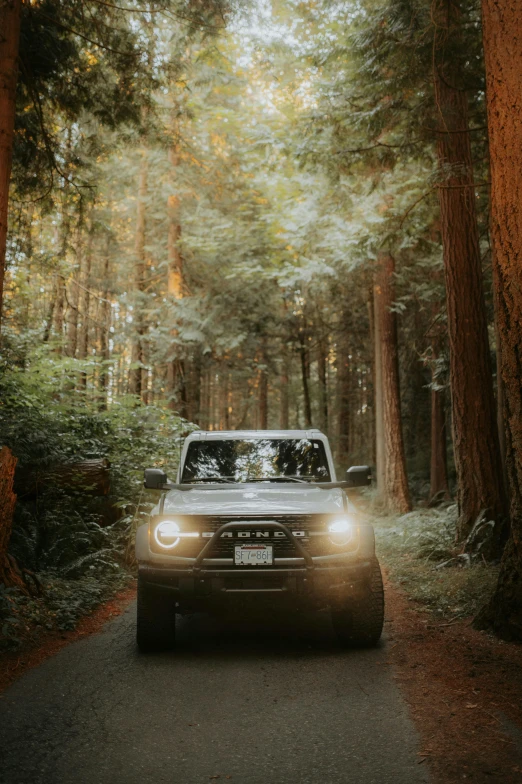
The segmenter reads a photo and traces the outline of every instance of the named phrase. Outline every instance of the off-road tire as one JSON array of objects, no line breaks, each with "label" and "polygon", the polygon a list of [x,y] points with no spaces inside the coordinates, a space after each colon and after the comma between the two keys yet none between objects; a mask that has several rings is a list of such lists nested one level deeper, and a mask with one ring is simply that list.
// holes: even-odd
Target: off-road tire
[{"label": "off-road tire", "polygon": [[370,579],[363,596],[353,600],[345,607],[332,609],[331,613],[334,629],[341,644],[347,647],[372,647],[377,645],[382,633],[384,621],[384,591],[381,571],[378,561],[374,559],[371,566]]},{"label": "off-road tire", "polygon": [[175,619],[174,604],[171,598],[155,586],[148,584],[139,574],[138,578],[136,642],[141,652],[150,652],[172,648],[175,643]]}]

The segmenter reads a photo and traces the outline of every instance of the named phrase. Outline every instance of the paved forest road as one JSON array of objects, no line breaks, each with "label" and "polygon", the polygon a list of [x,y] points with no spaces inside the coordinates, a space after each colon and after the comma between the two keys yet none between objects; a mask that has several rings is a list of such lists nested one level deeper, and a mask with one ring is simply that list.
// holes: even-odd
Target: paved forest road
[{"label": "paved forest road", "polygon": [[73,644],[22,677],[0,699],[0,780],[2,784],[204,784],[212,782],[237,784],[416,784],[430,781],[425,765],[419,765],[418,739],[386,662],[386,646],[370,651],[342,651],[335,642],[327,617],[313,616],[301,622],[274,621],[243,631],[236,621],[233,625],[196,615],[179,624],[179,646],[175,653],[140,656],[134,646],[134,604],[123,615],[107,625],[102,632]]}]

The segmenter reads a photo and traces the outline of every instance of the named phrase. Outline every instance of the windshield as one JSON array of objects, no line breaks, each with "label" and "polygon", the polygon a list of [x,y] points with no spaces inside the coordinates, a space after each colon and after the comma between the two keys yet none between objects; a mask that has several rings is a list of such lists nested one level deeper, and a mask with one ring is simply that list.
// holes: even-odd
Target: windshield
[{"label": "windshield", "polygon": [[211,481],[247,482],[252,481],[331,481],[327,458],[323,442],[318,440],[298,439],[267,439],[254,438],[238,440],[228,439],[190,442],[181,481],[185,483]]}]

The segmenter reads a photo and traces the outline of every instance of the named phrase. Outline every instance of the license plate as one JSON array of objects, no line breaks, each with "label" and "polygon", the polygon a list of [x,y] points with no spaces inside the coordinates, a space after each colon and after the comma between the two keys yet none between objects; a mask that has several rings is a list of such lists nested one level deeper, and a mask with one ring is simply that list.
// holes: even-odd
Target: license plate
[{"label": "license plate", "polygon": [[268,545],[256,544],[254,545],[247,545],[235,546],[235,565],[273,565],[273,545]]}]

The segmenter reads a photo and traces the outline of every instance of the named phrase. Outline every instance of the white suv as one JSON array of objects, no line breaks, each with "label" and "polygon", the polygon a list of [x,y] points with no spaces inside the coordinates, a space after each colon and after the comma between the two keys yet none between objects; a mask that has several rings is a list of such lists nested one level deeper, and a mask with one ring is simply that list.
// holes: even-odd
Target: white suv
[{"label": "white suv", "polygon": [[175,639],[175,613],[218,612],[226,607],[277,605],[287,608],[329,608],[339,640],[346,645],[375,645],[381,636],[384,611],[384,595],[380,568],[376,558],[373,526],[361,523],[347,493],[351,489],[370,484],[370,468],[358,465],[347,470],[345,481],[336,481],[335,469],[327,437],[318,430],[285,430],[277,431],[218,431],[193,433],[184,442],[176,484],[171,484],[162,469],[145,470],[145,488],[164,491],[147,524],[137,530],[136,553],[139,568],[138,583],[137,641],[141,651],[173,646]]}]

